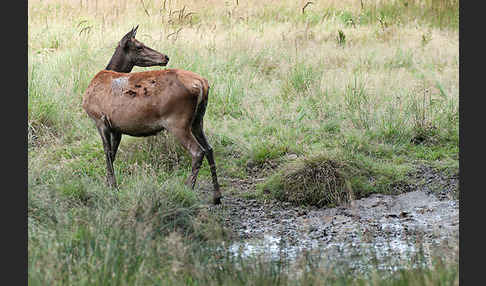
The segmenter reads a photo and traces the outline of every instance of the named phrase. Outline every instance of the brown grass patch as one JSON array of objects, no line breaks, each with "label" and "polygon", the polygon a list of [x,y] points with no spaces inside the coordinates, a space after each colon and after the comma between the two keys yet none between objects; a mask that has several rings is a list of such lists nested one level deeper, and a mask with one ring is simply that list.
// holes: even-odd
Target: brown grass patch
[{"label": "brown grass patch", "polygon": [[352,198],[352,193],[350,185],[342,171],[342,165],[335,161],[322,156],[311,158],[307,158],[291,165],[282,172],[280,184],[281,190],[277,192],[276,197],[277,199],[301,205],[310,205],[319,207],[328,206],[334,206],[349,202]]}]

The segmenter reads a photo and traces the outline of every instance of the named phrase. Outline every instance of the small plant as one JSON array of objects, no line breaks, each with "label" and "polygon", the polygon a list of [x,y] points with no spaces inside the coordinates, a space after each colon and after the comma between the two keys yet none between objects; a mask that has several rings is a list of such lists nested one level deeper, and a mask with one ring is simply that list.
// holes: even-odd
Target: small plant
[{"label": "small plant", "polygon": [[421,43],[422,47],[424,47],[430,42],[432,38],[432,34],[430,30],[426,32],[427,33],[422,34],[421,39]]},{"label": "small plant", "polygon": [[390,24],[386,15],[381,11],[379,15],[378,14],[377,19],[379,23],[380,27],[383,32],[387,29]]},{"label": "small plant", "polygon": [[345,45],[346,41],[346,37],[343,31],[342,30],[338,30],[337,41],[338,45],[343,46]]}]

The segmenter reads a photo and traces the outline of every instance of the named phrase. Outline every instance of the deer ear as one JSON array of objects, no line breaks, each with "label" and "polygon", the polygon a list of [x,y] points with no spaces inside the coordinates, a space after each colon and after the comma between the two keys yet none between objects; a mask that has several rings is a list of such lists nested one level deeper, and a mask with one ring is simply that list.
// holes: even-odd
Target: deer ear
[{"label": "deer ear", "polygon": [[[125,35],[124,36],[120,41],[120,46],[124,48],[125,48],[129,40],[133,37],[134,37],[134,29],[136,34],[136,28],[132,28],[131,31],[130,31]],[[138,29],[138,26],[137,27]]]},{"label": "deer ear", "polygon": [[136,34],[137,30],[139,26],[138,24],[134,29],[132,29],[131,33],[132,35],[130,36],[134,38]]}]

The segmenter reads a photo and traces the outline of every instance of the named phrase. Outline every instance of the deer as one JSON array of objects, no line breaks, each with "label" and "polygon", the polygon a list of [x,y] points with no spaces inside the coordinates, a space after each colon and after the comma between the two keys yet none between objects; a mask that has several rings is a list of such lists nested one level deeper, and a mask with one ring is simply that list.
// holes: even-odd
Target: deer
[{"label": "deer", "polygon": [[166,66],[169,60],[168,56],[146,46],[141,42],[135,39],[138,24],[120,40],[113,55],[105,69],[98,72],[92,79],[83,95],[82,108],[94,122],[102,141],[106,160],[107,182],[110,188],[118,189],[114,172],[113,164],[123,134],[138,137],[153,136],[164,130],[170,132],[191,156],[192,161],[191,165],[192,171],[184,183],[194,190],[196,181],[204,156],[208,161],[211,173],[213,186],[213,204],[220,204],[222,195],[218,181],[213,151],[203,130],[203,119],[206,111],[210,86],[207,79],[193,72],[180,69],[164,69],[129,73],[133,67]]}]

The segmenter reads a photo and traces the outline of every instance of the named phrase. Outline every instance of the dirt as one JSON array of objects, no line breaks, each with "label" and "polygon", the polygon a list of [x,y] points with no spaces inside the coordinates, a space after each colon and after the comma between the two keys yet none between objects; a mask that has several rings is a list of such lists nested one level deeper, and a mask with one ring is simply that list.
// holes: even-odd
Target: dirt
[{"label": "dirt", "polygon": [[[419,167],[413,175],[420,179],[417,184],[407,187],[409,191],[396,195],[373,194],[368,197],[352,201],[350,204],[332,208],[323,208],[296,206],[283,202],[246,199],[236,195],[226,195],[223,199],[221,209],[225,221],[225,225],[234,232],[237,239],[229,248],[237,255],[247,256],[254,255],[262,255],[270,259],[281,259],[283,255],[295,260],[301,253],[312,252],[334,264],[341,263],[352,269],[364,270],[373,263],[374,267],[395,269],[407,265],[422,263],[431,263],[430,258],[432,254],[438,254],[443,257],[453,259],[458,251],[459,227],[459,203],[455,194],[458,187],[458,175],[451,176],[427,167]],[[241,183],[241,191],[251,188],[251,183],[235,182],[236,186]],[[424,256],[426,261],[419,260]]]}]

